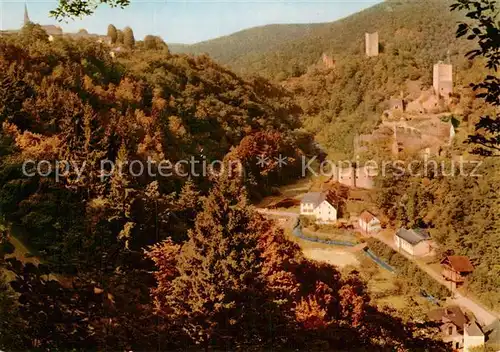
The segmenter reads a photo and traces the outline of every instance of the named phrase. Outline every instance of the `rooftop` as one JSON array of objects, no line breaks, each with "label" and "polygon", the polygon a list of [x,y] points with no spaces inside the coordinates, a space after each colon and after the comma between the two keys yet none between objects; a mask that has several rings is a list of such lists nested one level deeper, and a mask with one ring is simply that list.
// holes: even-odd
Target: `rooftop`
[{"label": "rooftop", "polygon": [[423,241],[430,239],[430,237],[426,231],[422,229],[412,229],[400,228],[396,233],[396,235],[412,245],[415,245]]},{"label": "rooftop", "polygon": [[308,192],[310,193],[306,193],[301,200],[301,203],[311,203],[316,204],[316,205],[320,203],[322,197],[321,192]]},{"label": "rooftop", "polygon": [[476,322],[471,322],[470,324],[466,324],[464,328],[465,332],[470,336],[485,336]]},{"label": "rooftop", "polygon": [[374,219],[376,219],[376,218],[373,214],[366,210],[365,210],[361,213],[360,218],[362,220],[364,221],[362,222],[368,223]]},{"label": "rooftop", "polygon": [[428,317],[433,321],[450,322],[457,326],[461,330],[467,322],[467,319],[460,307],[456,306],[451,306],[444,308],[438,308],[433,310],[428,313]]},{"label": "rooftop", "polygon": [[475,269],[474,268],[468,257],[464,256],[449,256],[447,257],[441,261],[441,264],[447,264],[454,270],[458,272],[471,272]]},{"label": "rooftop", "polygon": [[336,200],[331,192],[325,193],[327,192],[310,192],[305,194],[301,200],[301,203],[312,203],[315,207],[322,203],[322,202],[326,200],[329,204],[335,207],[336,201]]}]

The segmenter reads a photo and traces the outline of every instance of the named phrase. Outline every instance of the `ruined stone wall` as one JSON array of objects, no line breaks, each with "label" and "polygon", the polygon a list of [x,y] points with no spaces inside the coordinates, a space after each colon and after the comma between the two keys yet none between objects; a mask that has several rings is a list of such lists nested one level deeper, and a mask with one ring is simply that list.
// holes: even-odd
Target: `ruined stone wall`
[{"label": "ruined stone wall", "polygon": [[453,69],[451,64],[438,63],[434,65],[433,72],[433,83],[434,93],[439,96],[448,97],[453,91]]},{"label": "ruined stone wall", "polygon": [[373,32],[375,33],[365,33],[365,40],[366,54],[368,57],[377,56],[379,55],[379,36],[378,32]]}]

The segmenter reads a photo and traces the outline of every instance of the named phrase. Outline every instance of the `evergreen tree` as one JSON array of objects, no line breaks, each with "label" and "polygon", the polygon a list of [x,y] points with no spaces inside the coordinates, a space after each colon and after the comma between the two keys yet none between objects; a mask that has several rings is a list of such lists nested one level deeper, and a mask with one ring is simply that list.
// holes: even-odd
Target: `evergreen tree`
[{"label": "evergreen tree", "polygon": [[117,30],[117,36],[116,43],[119,44],[124,44],[124,32],[121,30]]},{"label": "evergreen tree", "polygon": [[114,44],[117,42],[118,33],[116,27],[112,24],[111,23],[108,27],[107,32],[107,36],[111,39],[111,43]]},{"label": "evergreen tree", "polygon": [[[182,247],[176,259],[176,265],[168,264],[164,267],[160,266],[158,276],[158,287],[155,291],[155,298],[160,311],[172,320],[178,322],[195,343],[202,345],[206,348],[215,342],[227,344],[236,341],[241,342],[252,338],[252,331],[262,323],[265,301],[259,298],[264,288],[264,283],[261,273],[260,253],[257,248],[258,235],[255,221],[247,206],[244,192],[240,190],[239,194],[230,192],[231,186],[227,181],[219,181],[203,203],[204,210],[197,216],[195,228],[188,233],[189,239]],[[174,278],[165,276],[165,272],[171,273],[174,266],[177,273]],[[159,257],[153,253],[153,257],[158,265]]]},{"label": "evergreen tree", "polygon": [[152,35],[146,35],[144,39],[145,48],[149,50],[155,50],[157,49],[157,45],[156,37]]},{"label": "evergreen tree", "polygon": [[124,45],[129,48],[134,48],[135,44],[135,40],[134,36],[133,31],[130,27],[126,27],[123,32],[123,37],[124,35],[123,41]]}]

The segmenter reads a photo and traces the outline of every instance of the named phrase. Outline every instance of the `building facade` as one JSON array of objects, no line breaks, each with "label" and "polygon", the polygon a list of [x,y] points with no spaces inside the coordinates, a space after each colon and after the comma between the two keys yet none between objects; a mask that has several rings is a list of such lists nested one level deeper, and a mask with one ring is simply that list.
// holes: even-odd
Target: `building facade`
[{"label": "building facade", "polygon": [[329,197],[327,193],[317,192],[312,192],[305,194],[301,201],[300,208],[300,214],[302,215],[315,217],[318,223],[332,223],[337,221],[337,209],[335,206],[333,201]]},{"label": "building facade", "polygon": [[379,219],[369,212],[365,210],[361,214],[358,220],[358,225],[362,231],[368,234],[373,233],[379,232],[381,229],[381,224]]},{"label": "building facade", "polygon": [[485,342],[485,336],[484,334],[476,322],[472,322],[464,326],[464,331],[463,352],[471,352],[479,347],[484,346]]},{"label": "building facade", "polygon": [[411,229],[412,230],[401,228],[395,233],[394,238],[395,244],[398,250],[402,250],[411,255],[416,256],[423,256],[428,254],[431,252],[430,237],[427,233],[419,229],[415,230]]},{"label": "building facade", "polygon": [[473,272],[474,268],[470,261],[468,257],[464,256],[448,256],[441,261],[442,269],[442,275],[447,281],[451,281],[454,286],[462,284],[465,280],[468,275]]}]

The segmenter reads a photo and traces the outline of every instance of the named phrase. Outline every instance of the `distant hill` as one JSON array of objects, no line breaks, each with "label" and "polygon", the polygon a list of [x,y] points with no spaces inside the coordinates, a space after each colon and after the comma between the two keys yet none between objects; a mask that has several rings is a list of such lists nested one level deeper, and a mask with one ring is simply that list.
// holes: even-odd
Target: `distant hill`
[{"label": "distant hill", "polygon": [[435,58],[445,59],[449,43],[454,40],[454,28],[459,15],[449,11],[450,0],[389,0],[335,22],[309,25],[294,25],[282,24],[253,28],[215,39],[192,45],[181,47],[176,47],[174,51],[198,54],[206,53],[221,63],[227,65],[239,73],[258,73],[268,77],[281,79],[302,73],[312,64],[316,63],[325,51],[335,57],[361,53],[364,47],[364,32],[379,31],[383,52],[398,50],[418,52],[420,57],[431,54]]},{"label": "distant hill", "polygon": [[283,44],[314,34],[318,29],[328,24],[272,24],[243,30],[229,35],[191,45],[179,44],[169,44],[170,50],[174,53],[178,53],[201,54],[205,53],[221,63],[230,65],[238,61],[243,57],[260,57],[265,54],[279,49]]}]

